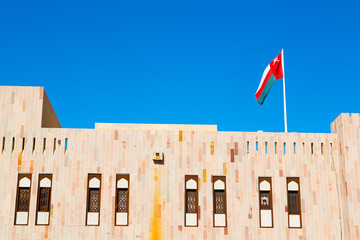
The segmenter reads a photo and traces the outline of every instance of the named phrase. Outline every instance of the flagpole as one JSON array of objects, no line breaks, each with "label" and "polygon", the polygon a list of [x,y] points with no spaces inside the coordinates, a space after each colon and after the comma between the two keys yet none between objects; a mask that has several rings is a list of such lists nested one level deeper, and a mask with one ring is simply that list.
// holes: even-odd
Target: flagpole
[{"label": "flagpole", "polygon": [[285,78],[284,61],[284,51],[282,48],[282,55],[281,53],[282,58],[282,62],[283,78],[283,89],[284,105],[284,119],[285,129],[285,133],[287,133],[287,118],[286,107],[286,103],[285,86]]}]

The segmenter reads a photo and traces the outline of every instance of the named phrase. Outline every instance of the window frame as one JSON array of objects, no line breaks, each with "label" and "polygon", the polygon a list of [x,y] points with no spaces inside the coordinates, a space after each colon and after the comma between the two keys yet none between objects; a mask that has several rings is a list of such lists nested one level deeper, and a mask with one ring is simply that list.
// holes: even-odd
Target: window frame
[{"label": "window frame", "polygon": [[[116,174],[115,191],[115,212],[114,210],[115,218],[114,225],[117,226],[129,226],[129,213],[130,201],[129,197],[130,187],[130,174]],[[119,202],[118,193],[119,189],[125,189],[123,188],[118,188],[117,185],[118,181],[123,178],[126,179],[128,181],[127,194],[126,193],[127,202],[126,211],[122,213],[127,213],[127,223],[128,224],[124,225],[117,224],[117,219],[116,215],[117,213],[121,213],[121,211],[118,211],[118,206]]]},{"label": "window frame", "polygon": [[[15,208],[14,221],[14,225],[19,226],[27,226],[29,223],[29,219],[31,195],[32,176],[32,174],[30,173],[18,173],[17,189],[16,196]],[[30,180],[29,192],[28,203],[28,211],[18,211],[19,207],[20,195],[19,197],[20,191],[20,186],[19,186],[21,178],[22,179],[26,177]],[[17,224],[17,212],[27,212],[27,223],[25,224]]]},{"label": "window frame", "polygon": [[[185,182],[184,201],[184,226],[187,227],[198,227],[199,223],[199,184],[198,179],[199,179],[198,175],[185,175]],[[186,184],[189,180],[193,180],[196,182],[195,199],[195,212],[189,213],[191,212],[187,212],[188,207],[187,206],[187,194],[188,190],[190,191],[195,189],[187,189]],[[186,215],[187,213],[192,214],[196,214],[196,225],[187,225],[186,222]]]},{"label": "window frame", "polygon": [[[85,225],[88,226],[100,226],[100,222],[101,204],[101,182],[102,174],[100,173],[90,173],[88,174],[87,183],[87,195],[86,212]],[[90,185],[90,180],[94,178],[94,177],[98,179],[100,182],[100,184],[98,190],[99,190],[98,197],[98,212],[91,212],[89,211],[90,203],[90,188],[89,183]],[[92,213],[98,213],[98,223],[89,225],[88,222],[88,216],[89,212]]]},{"label": "window frame", "polygon": [[[52,174],[39,174],[38,180],[37,199],[36,208],[35,225],[44,226],[50,225],[50,217],[51,201],[52,183]],[[51,183],[50,187],[49,188],[48,206],[49,217],[48,218],[48,224],[38,224],[38,212],[47,212],[45,211],[41,211],[39,210],[40,206],[40,202],[41,192],[40,193],[41,188],[40,183],[42,179],[43,179],[46,178],[50,179]]]},{"label": "window frame", "polygon": [[[227,226],[227,195],[226,180],[226,176],[221,175],[216,175],[212,176],[212,185],[213,209],[213,227],[218,228],[226,228]],[[225,226],[216,226],[215,223],[215,214],[216,206],[215,191],[220,191],[215,189],[215,182],[219,180],[221,180],[224,184],[224,195],[223,193],[224,199],[224,204],[223,208],[224,208],[225,220]]]},{"label": "window frame", "polygon": [[[287,197],[287,203],[288,221],[288,228],[295,229],[301,229],[302,227],[302,222],[301,205],[301,201],[300,184],[300,178],[298,177],[287,177],[286,181]],[[296,192],[294,191],[289,191],[289,189],[288,184],[293,181],[298,184],[298,208],[299,214],[290,214],[289,205],[289,192]],[[290,215],[299,215],[300,219],[300,226],[298,227],[290,227]]]},{"label": "window frame", "polygon": [[[272,191],[272,178],[270,177],[258,177],[258,186],[259,192],[258,190],[259,198],[259,224],[260,228],[274,228],[273,210],[273,206]],[[263,181],[267,181],[270,185],[270,198],[269,196],[270,204],[270,209],[262,209],[261,206],[261,192],[268,192],[260,189],[260,185]],[[271,210],[271,226],[262,226],[261,223],[261,210]]]}]

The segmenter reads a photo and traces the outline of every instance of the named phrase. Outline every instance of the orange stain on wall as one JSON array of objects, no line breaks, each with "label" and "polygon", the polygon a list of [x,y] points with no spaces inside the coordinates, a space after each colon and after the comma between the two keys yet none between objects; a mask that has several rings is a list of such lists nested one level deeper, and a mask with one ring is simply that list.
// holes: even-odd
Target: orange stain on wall
[{"label": "orange stain on wall", "polygon": [[159,240],[163,239],[162,235],[161,222],[161,216],[162,218],[161,209],[161,200],[160,183],[161,182],[157,181],[155,187],[153,205],[153,215],[151,220],[150,231],[150,240]]},{"label": "orange stain on wall", "polygon": [[206,183],[206,169],[203,169],[203,182]]},{"label": "orange stain on wall", "polygon": [[182,133],[183,133],[180,129],[179,134],[179,142],[182,142],[183,138]]},{"label": "orange stain on wall", "polygon": [[22,159],[22,155],[20,151],[18,155],[18,166],[21,166]]},{"label": "orange stain on wall", "polygon": [[154,171],[154,181],[157,182],[158,182],[158,169],[155,168]]}]

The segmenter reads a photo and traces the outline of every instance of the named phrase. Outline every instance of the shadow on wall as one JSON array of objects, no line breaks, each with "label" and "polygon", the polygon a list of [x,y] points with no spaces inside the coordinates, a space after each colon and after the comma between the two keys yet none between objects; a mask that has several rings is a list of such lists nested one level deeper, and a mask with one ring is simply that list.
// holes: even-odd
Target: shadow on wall
[{"label": "shadow on wall", "polygon": [[43,88],[44,93],[42,111],[42,118],[41,127],[44,128],[61,128],[61,127],[60,123],[52,106],[46,93],[44,89]]}]

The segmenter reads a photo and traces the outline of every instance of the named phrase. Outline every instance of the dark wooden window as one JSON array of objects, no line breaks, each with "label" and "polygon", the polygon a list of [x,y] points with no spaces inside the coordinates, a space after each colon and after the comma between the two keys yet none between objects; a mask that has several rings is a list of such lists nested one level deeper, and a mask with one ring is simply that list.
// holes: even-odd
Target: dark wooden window
[{"label": "dark wooden window", "polygon": [[225,213],[225,191],[223,190],[216,190],[214,191],[215,201],[215,213],[217,214],[221,214]]},{"label": "dark wooden window", "polygon": [[91,212],[99,212],[99,201],[100,203],[99,196],[99,189],[97,188],[90,188],[89,191],[89,206],[88,211]]},{"label": "dark wooden window", "polygon": [[28,212],[29,210],[30,192],[30,188],[19,188],[19,200],[18,211],[21,212]]},{"label": "dark wooden window", "polygon": [[186,212],[189,213],[196,213],[196,195],[197,191],[195,190],[187,190],[186,193]]},{"label": "dark wooden window", "polygon": [[115,220],[115,225],[122,226],[128,226],[129,218],[129,206],[130,176],[129,174],[117,174],[116,177],[116,185],[115,192],[116,196],[115,209],[115,216],[116,222]]},{"label": "dark wooden window", "polygon": [[101,174],[88,174],[88,181],[87,202],[87,210],[86,221],[86,225],[91,226],[98,226],[99,224],[100,216],[101,184]]},{"label": "dark wooden window", "polygon": [[226,189],[226,177],[224,176],[212,176],[213,186],[213,223],[214,227],[226,227],[227,225],[227,210]]},{"label": "dark wooden window", "polygon": [[52,189],[52,174],[39,174],[39,183],[38,187],[37,204],[36,225],[49,225],[50,217],[49,215],[50,211],[51,187]]},{"label": "dark wooden window", "polygon": [[288,205],[289,213],[290,214],[300,214],[299,207],[299,193],[296,191],[289,191],[288,194],[288,199],[289,207]]},{"label": "dark wooden window", "polygon": [[288,212],[289,228],[301,228],[302,225],[301,220],[301,204],[300,189],[300,185],[299,178],[297,177],[287,177],[287,185],[288,205]]},{"label": "dark wooden window", "polygon": [[118,196],[117,194],[118,201],[117,208],[117,212],[127,212],[128,206],[128,190],[126,189],[118,189]]},{"label": "dark wooden window", "polygon": [[49,211],[50,195],[50,188],[40,188],[40,196],[39,207],[39,211],[43,212],[47,212]]},{"label": "dark wooden window", "polygon": [[198,176],[196,175],[186,175],[185,178],[185,223],[184,225],[188,227],[197,227],[198,225]]},{"label": "dark wooden window", "polygon": [[30,206],[31,187],[31,183],[32,175],[30,174],[18,174],[17,194],[16,198],[15,215],[15,219],[14,224],[17,225],[27,225],[28,223],[28,218]]},{"label": "dark wooden window", "polygon": [[260,194],[260,209],[270,209],[271,211],[272,207],[271,200],[271,196],[270,191],[261,191]]},{"label": "dark wooden window", "polygon": [[272,228],[273,226],[273,213],[272,192],[272,188],[271,183],[272,185],[271,177],[259,177],[258,179],[259,193],[259,211],[260,227],[265,228]]}]

